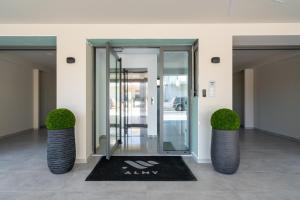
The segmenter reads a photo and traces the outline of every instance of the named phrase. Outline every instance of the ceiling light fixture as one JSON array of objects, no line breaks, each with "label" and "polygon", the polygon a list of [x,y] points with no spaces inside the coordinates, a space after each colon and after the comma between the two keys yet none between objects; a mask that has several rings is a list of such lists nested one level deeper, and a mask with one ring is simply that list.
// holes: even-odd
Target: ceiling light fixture
[{"label": "ceiling light fixture", "polygon": [[53,56],[54,54],[54,52],[46,52],[46,55],[49,56]]},{"label": "ceiling light fixture", "polygon": [[283,4],[286,3],[285,0],[271,0],[275,3]]}]

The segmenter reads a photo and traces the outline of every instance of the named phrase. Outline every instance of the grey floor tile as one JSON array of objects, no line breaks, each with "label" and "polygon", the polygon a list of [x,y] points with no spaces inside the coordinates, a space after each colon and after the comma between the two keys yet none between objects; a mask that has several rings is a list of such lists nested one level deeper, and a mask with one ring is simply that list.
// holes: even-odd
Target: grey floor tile
[{"label": "grey floor tile", "polygon": [[191,200],[216,200],[220,199],[225,200],[296,200],[300,199],[300,144],[286,139],[270,135],[260,131],[254,130],[250,130],[242,131],[240,140],[241,148],[241,161],[239,171],[233,175],[225,175],[217,173],[213,168],[211,164],[198,164],[190,157],[184,157],[185,161],[198,179],[196,182],[119,182],[115,181],[97,182],[86,182],[85,179],[101,157],[92,157],[87,164],[76,164],[71,172],[63,175],[54,175],[49,172],[46,161],[46,133],[44,129],[39,132],[27,131],[13,136],[0,139],[0,199],[11,200],[43,199],[56,200],[74,199],[87,200],[94,199],[113,200],[128,199],[133,200],[138,199],[148,200],[161,199],[166,200],[170,199]]}]

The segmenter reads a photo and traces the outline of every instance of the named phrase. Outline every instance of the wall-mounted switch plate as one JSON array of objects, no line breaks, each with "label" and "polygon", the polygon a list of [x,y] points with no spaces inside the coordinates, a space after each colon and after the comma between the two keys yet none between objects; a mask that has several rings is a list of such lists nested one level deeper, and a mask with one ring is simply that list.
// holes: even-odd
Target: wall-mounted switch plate
[{"label": "wall-mounted switch plate", "polygon": [[209,81],[208,86],[208,97],[215,97],[216,95],[216,81]]}]

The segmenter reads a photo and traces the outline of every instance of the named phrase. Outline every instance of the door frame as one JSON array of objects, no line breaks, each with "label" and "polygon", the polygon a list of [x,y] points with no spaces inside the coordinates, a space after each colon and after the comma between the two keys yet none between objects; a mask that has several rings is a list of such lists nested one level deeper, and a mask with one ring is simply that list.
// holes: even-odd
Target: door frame
[{"label": "door frame", "polygon": [[[192,56],[193,49],[193,45],[184,45],[164,46],[148,45],[130,46],[132,45],[126,46],[127,45],[121,46],[117,45],[116,47],[112,45],[111,48],[155,48],[159,49],[158,63],[157,68],[157,81],[159,81],[159,85],[157,85],[157,101],[158,107],[157,116],[157,143],[158,153],[162,155],[189,155],[191,152],[191,122],[190,118],[191,114],[191,98],[194,93],[193,86],[193,64],[193,54]],[[161,94],[161,90],[160,87],[163,83],[162,77],[163,73],[163,50],[178,51],[187,51],[188,53],[188,96],[188,102],[189,104],[188,115],[189,149],[186,151],[162,151],[161,143],[163,135],[161,132],[162,125],[159,121],[163,118],[161,114],[161,108],[163,105],[163,98]],[[94,155],[103,155],[101,154],[97,154],[96,149],[96,118],[96,75],[96,50],[99,48],[107,49],[107,46],[103,46],[93,46],[94,51],[93,78],[93,112],[92,110],[93,116],[93,129],[92,137],[93,151]],[[106,120],[106,130],[108,131],[109,124],[109,120]],[[110,108],[109,107],[109,99],[106,103],[106,109]],[[106,84],[109,84],[109,77],[107,76]],[[109,119],[109,111],[106,114],[107,119]],[[109,90],[109,87],[106,87],[106,90]]]},{"label": "door frame", "polygon": [[[106,159],[110,159],[110,158],[121,142],[122,122],[122,108],[121,104],[122,84],[122,61],[121,59],[114,50],[112,46],[108,43],[107,42],[106,49]],[[120,124],[119,131],[118,130],[118,124],[116,124],[116,142],[111,148],[111,136],[110,131],[111,127],[110,120],[110,84],[111,66],[110,59],[111,53],[116,59],[116,78],[115,76],[116,86],[117,86],[118,82],[118,76],[119,78],[119,94],[117,94],[118,92],[117,87],[116,88],[116,97],[117,97],[119,95],[119,103],[120,105],[119,110],[120,114],[119,119],[118,119],[117,120],[118,115],[116,115],[116,123],[119,120]],[[116,111],[117,114],[117,111],[118,99],[116,98]],[[119,70],[118,68],[118,61],[120,65],[120,66]]]}]

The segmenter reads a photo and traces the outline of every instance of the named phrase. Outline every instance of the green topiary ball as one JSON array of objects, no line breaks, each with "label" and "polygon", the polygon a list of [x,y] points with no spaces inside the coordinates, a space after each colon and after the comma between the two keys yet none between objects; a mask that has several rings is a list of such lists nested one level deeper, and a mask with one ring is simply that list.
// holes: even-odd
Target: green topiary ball
[{"label": "green topiary ball", "polygon": [[55,109],[48,113],[48,115],[46,121],[46,126],[48,130],[58,130],[72,128],[75,126],[75,122],[76,120],[74,115],[70,110],[63,108],[59,108],[61,109]]},{"label": "green topiary ball", "polygon": [[240,120],[239,115],[235,112],[229,109],[223,108],[224,109],[220,109],[214,112],[211,118],[211,125],[213,129],[220,130],[238,130],[240,127]]}]

